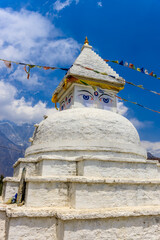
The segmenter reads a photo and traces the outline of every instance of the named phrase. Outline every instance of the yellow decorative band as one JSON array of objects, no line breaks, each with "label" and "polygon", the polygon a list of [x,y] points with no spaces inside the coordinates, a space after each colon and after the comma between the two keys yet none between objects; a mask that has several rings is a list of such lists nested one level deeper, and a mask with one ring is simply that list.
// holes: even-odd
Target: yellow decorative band
[{"label": "yellow decorative band", "polygon": [[[69,77],[64,80],[64,84],[63,87],[66,91],[68,87],[68,83],[77,83],[89,86],[103,88],[101,89],[106,89],[113,90],[118,92],[124,88],[124,86],[120,87],[113,86],[109,84],[105,83],[95,82],[97,81],[86,80],[80,79],[73,77]],[[55,103],[55,107],[58,111],[57,104],[58,98],[57,100],[58,93],[55,93],[52,97],[52,102]]]},{"label": "yellow decorative band", "polygon": [[[103,89],[106,89],[118,91],[118,92],[124,88],[124,86],[120,87],[113,86],[107,83],[102,83],[94,81],[88,80],[79,79],[74,77],[69,77],[71,78],[67,78],[67,83],[72,82],[74,82],[85,85],[99,87]],[[65,81],[66,83],[66,78]],[[66,87],[66,84],[65,85]]]}]

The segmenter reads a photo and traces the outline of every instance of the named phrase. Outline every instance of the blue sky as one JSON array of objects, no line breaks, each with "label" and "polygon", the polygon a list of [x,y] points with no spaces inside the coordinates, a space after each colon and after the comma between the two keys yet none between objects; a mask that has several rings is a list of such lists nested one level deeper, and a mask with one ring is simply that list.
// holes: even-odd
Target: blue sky
[{"label": "blue sky", "polygon": [[[156,0],[136,0],[132,1],[124,0],[60,0],[55,1],[19,0],[15,1],[11,0],[6,0],[0,3],[0,30],[1,34],[0,45],[0,58],[35,64],[63,67],[70,67],[80,52],[86,35],[94,49],[102,58],[114,60],[122,60],[133,63],[138,67],[144,67],[160,76],[160,32],[159,28],[160,22],[159,15],[160,1]],[[59,70],[53,71],[46,71],[39,69],[31,69],[31,78],[27,81],[26,74],[21,66],[13,65],[11,70],[6,68],[2,62],[0,62],[0,71],[1,75],[0,84],[0,99],[1,111],[0,120],[10,120],[17,123],[30,122],[39,122],[44,114],[54,111],[51,99],[52,93],[59,82],[64,77],[65,72]],[[121,107],[127,118],[132,121],[139,133],[144,145],[153,153],[160,156],[160,114],[154,113],[134,105],[125,102]],[[119,93],[120,96],[132,101],[136,101],[155,110],[160,111],[160,96],[155,95],[132,86],[126,85],[125,89]],[[148,76],[132,70],[112,63],[111,66],[123,77],[128,81],[138,84],[155,91],[160,92],[160,80]]]}]

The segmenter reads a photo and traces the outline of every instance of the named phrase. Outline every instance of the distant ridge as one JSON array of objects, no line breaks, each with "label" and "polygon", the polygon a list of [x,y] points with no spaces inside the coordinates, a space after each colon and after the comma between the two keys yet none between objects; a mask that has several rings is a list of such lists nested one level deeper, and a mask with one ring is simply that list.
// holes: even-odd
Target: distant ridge
[{"label": "distant ridge", "polygon": [[12,176],[13,174],[13,165],[16,161],[19,158],[24,156],[25,149],[29,146],[28,138],[32,136],[32,135],[34,128],[33,124],[28,124],[16,125],[15,123],[7,121],[1,121],[0,124],[0,175],[8,176]]},{"label": "distant ridge", "polygon": [[150,160],[158,160],[160,163],[160,158],[153,155],[149,152],[147,152],[147,159]]}]

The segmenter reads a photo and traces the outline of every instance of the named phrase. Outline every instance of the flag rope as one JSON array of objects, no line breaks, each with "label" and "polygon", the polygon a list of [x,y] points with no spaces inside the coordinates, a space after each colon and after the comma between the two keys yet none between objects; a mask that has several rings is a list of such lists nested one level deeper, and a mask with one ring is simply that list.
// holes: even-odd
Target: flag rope
[{"label": "flag rope", "polygon": [[[68,68],[54,67],[38,65],[31,64],[19,62],[13,61],[2,59],[0,59],[0,61],[3,61],[8,68],[11,68],[11,63],[19,64],[24,66],[24,69],[27,74],[27,79],[29,79],[30,75],[30,70],[35,67],[39,68],[43,68],[45,70],[53,70],[58,69],[62,70],[67,71],[70,69]],[[79,66],[91,71],[96,72],[94,73],[105,75],[113,78],[119,81],[120,81],[120,79],[115,77],[115,76],[108,74],[105,72],[100,72],[97,70],[87,67],[84,66],[80,64],[73,64]],[[145,90],[154,94],[159,95],[160,95],[160,93],[157,92],[146,88],[141,85],[137,85],[131,82],[125,80],[125,84],[126,83],[133,86],[137,87],[143,90]],[[136,69],[133,64],[130,63],[129,65],[123,63],[123,61],[120,62],[116,60],[108,60],[104,59],[105,62],[111,62],[119,64],[119,65],[128,66],[133,69],[136,70]],[[144,68],[143,68],[139,69],[144,73],[147,74],[145,70],[144,72]],[[153,73],[153,75],[149,74],[150,76],[154,76],[155,77]],[[26,65],[28,67],[28,71],[26,67]],[[156,78],[158,79],[160,79],[160,78],[157,78],[157,75]],[[143,71],[141,70],[143,69]],[[138,69],[137,71],[139,71]]]},{"label": "flag rope", "polygon": [[160,77],[157,77],[157,76],[152,70],[149,74],[148,70],[143,67],[141,68],[136,68],[134,64],[126,62],[125,63],[122,59],[121,61],[116,60],[112,60],[104,59],[105,62],[110,62],[115,63],[122,66],[135,70],[142,73],[153,77],[157,79],[160,79]]},{"label": "flag rope", "polygon": [[[80,64],[75,64],[75,65],[85,68],[87,70],[89,70],[99,74],[105,75],[113,78],[119,81],[121,79],[119,79],[112,75],[110,75],[104,72],[100,72],[94,69],[87,67],[84,66]],[[160,93],[157,92],[146,88],[144,87],[142,86],[144,85],[137,85],[131,82],[124,80],[125,82],[126,83],[130,85],[134,86],[147,91],[157,95],[160,95]]]}]

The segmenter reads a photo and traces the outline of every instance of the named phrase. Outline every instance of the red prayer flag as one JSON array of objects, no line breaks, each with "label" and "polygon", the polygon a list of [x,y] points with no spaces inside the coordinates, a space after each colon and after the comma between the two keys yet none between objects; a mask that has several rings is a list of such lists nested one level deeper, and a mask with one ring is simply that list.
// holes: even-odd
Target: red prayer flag
[{"label": "red prayer flag", "polygon": [[51,67],[44,66],[43,69],[46,70],[50,69]]},{"label": "red prayer flag", "polygon": [[150,73],[148,74],[151,76],[153,76],[153,71]]},{"label": "red prayer flag", "polygon": [[84,68],[88,70],[94,70],[92,68],[86,67]]},{"label": "red prayer flag", "polygon": [[11,62],[4,60],[4,62],[6,66],[6,67],[11,68]]},{"label": "red prayer flag", "polygon": [[133,69],[133,64],[130,63],[129,65],[130,66],[128,67]]},{"label": "red prayer flag", "polygon": [[26,64],[23,69],[24,69],[27,74],[26,66]]}]

